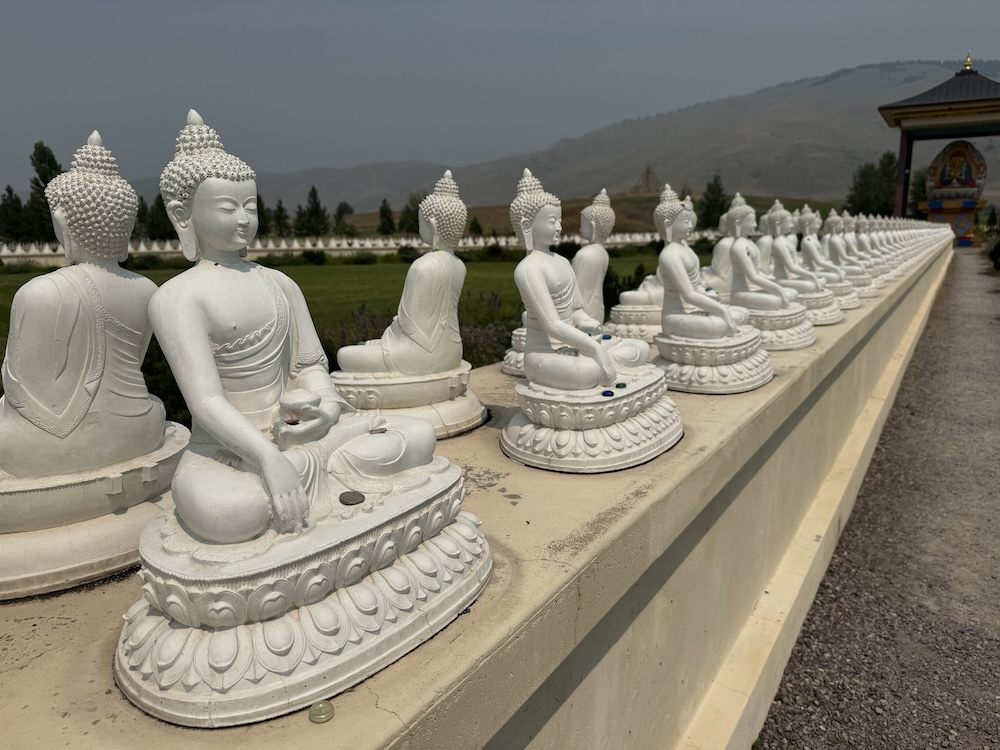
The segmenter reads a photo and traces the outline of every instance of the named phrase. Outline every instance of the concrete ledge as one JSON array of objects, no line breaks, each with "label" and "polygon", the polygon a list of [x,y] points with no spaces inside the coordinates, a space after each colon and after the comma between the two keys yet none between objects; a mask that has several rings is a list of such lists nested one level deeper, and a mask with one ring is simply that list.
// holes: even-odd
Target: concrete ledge
[{"label": "concrete ledge", "polygon": [[277,748],[576,747],[747,747],[762,722],[787,655],[848,513],[893,394],[950,255],[945,241],[906,276],[846,315],[844,323],[817,330],[818,342],[807,350],[773,353],[775,380],[755,392],[721,397],[675,394],[686,430],[684,439],[665,455],[628,471],[603,475],[561,475],[523,467],[504,458],[497,445],[499,431],[515,413],[514,383],[495,366],[474,371],[471,385],[492,412],[491,422],[471,433],[439,443],[439,452],[465,467],[469,492],[466,507],[480,517],[494,552],[495,577],[473,607],[430,641],[335,701],[336,717],[326,725],[311,725],[302,712],[258,725],[221,730],[192,730],[162,724],[130,706],[113,685],[110,666],[121,616],[140,592],[136,577],[54,597],[0,605],[0,637],[7,648],[0,663],[0,714],[11,746],[132,746],[219,748],[241,743]]}]

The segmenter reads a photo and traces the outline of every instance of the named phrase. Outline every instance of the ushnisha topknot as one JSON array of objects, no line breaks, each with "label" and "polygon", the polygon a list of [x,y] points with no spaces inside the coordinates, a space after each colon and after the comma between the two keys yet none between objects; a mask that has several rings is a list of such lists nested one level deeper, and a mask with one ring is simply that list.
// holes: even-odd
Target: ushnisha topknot
[{"label": "ushnisha topknot", "polygon": [[666,240],[667,230],[684,209],[684,207],[677,194],[667,183],[660,195],[658,204],[654,210],[654,223],[661,236],[662,239]]},{"label": "ushnisha topknot", "polygon": [[754,209],[748,205],[739,193],[736,193],[731,202],[730,207],[726,214],[729,228],[731,232],[735,232],[738,225],[749,215],[754,213]]},{"label": "ushnisha topknot", "polygon": [[176,140],[175,155],[162,172],[160,178],[160,191],[166,205],[174,200],[189,201],[200,183],[212,177],[240,182],[256,180],[255,172],[239,158],[226,152],[217,132],[205,124],[201,116],[193,109],[188,113],[186,126],[181,130]]},{"label": "ushnisha topknot", "polygon": [[561,207],[561,202],[557,197],[545,191],[538,179],[533,176],[529,169],[525,168],[517,187],[517,194],[510,206],[509,213],[511,223],[516,235],[524,242],[524,234],[521,224],[523,220],[533,221],[539,210],[546,205],[557,207]]},{"label": "ushnisha topknot", "polygon": [[606,190],[602,189],[598,195],[594,198],[591,205],[585,207],[581,212],[581,219],[590,221],[594,228],[593,243],[603,244],[612,233],[616,217]]},{"label": "ushnisha topknot", "polygon": [[450,170],[446,170],[435,186],[434,191],[426,196],[419,205],[419,212],[427,219],[434,218],[440,240],[447,246],[453,248],[458,244],[464,233],[468,212],[466,206],[459,196],[459,190]]},{"label": "ushnisha topknot", "polygon": [[138,201],[135,191],[119,174],[116,159],[103,144],[100,134],[94,130],[85,145],[76,152],[70,170],[53,178],[45,188],[45,194],[52,211],[62,209],[74,241],[91,256],[120,261],[127,259],[130,237],[136,221]]}]

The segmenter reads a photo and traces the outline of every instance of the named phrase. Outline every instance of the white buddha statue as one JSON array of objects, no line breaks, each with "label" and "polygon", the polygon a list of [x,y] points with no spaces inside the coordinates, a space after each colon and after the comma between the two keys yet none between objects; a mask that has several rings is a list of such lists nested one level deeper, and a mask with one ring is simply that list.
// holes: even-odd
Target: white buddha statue
[{"label": "white buddha statue", "polygon": [[859,243],[856,218],[845,209],[841,215],[843,235],[847,256],[867,269],[872,276],[874,286],[878,289],[884,288],[887,269],[883,261],[871,255],[867,244]]},{"label": "white buddha statue", "polygon": [[760,332],[748,325],[750,317],[748,309],[722,304],[715,293],[706,291],[701,279],[698,256],[684,241],[694,228],[694,212],[689,200],[682,202],[667,184],[654,211],[654,220],[665,245],[659,256],[658,271],[664,282],[664,298],[662,312],[662,333],[655,338],[660,354],[657,364],[664,368],[669,387],[680,391],[717,394],[743,392],[761,386],[773,377],[769,356],[760,346]]},{"label": "white buddha statue", "polygon": [[584,311],[592,318],[599,321],[604,321],[606,315],[603,294],[603,285],[609,262],[609,257],[604,245],[613,230],[615,218],[606,190],[602,189],[591,204],[581,211],[580,222],[580,234],[587,244],[578,250],[572,260],[572,267],[576,277]]},{"label": "white buddha statue", "polygon": [[418,214],[421,239],[432,249],[413,262],[408,269],[397,314],[381,337],[361,345],[341,347],[336,356],[341,370],[333,373],[334,383],[346,401],[359,410],[419,417],[432,423],[439,438],[456,435],[482,425],[487,413],[477,396],[467,388],[472,367],[462,359],[463,350],[457,310],[466,274],[464,263],[454,254],[464,232],[467,210],[450,171],[446,171],[431,193],[419,204]]},{"label": "white buddha statue", "polygon": [[711,266],[702,268],[701,274],[706,287],[716,292],[724,301],[728,301],[729,294],[732,286],[732,268],[730,252],[734,239],[729,230],[729,217],[727,211],[720,216],[717,231],[719,238],[713,248]]},{"label": "white buddha statue", "polygon": [[[678,441],[683,431],[673,403],[667,396],[662,373],[647,362],[650,346],[642,340],[617,338],[603,333],[600,322],[586,314],[570,262],[551,250],[560,239],[562,210],[559,199],[547,192],[526,168],[509,211],[512,225],[528,252],[515,270],[515,280],[525,307],[525,342],[524,367],[527,383],[516,385],[521,410],[502,431],[501,446],[510,457],[528,465],[571,472],[589,473],[623,468],[651,459]],[[599,431],[600,438],[588,435],[594,416],[610,399],[627,402],[632,407],[604,417],[611,420],[603,428],[641,411],[650,426],[637,441],[623,440]],[[614,430],[615,435],[625,435],[629,430]]]},{"label": "white buddha statue", "polygon": [[848,254],[846,242],[843,235],[843,220],[837,213],[832,207],[823,225],[824,234],[821,247],[829,261],[842,270],[853,285],[859,298],[869,298],[878,296],[879,292],[874,283],[873,278],[866,267]]},{"label": "white buddha statue", "polygon": [[[301,708],[359,682],[436,633],[477,597],[493,569],[489,547],[474,516],[461,512],[464,489],[460,467],[434,454],[434,427],[419,418],[358,415],[338,395],[301,291],[286,275],[245,260],[258,226],[256,174],[243,161],[225,151],[217,134],[193,111],[178,138],[176,154],[160,176],[161,195],[186,257],[196,264],[160,287],[149,302],[153,327],[192,414],[192,438],[172,483],[177,515],[152,522],[141,539],[143,598],[129,610],[115,656],[116,681],[128,698],[144,710],[169,722],[198,726],[223,726],[257,721]],[[347,638],[355,630],[365,638]]]},{"label": "white buddha statue", "polygon": [[788,238],[794,225],[793,217],[778,200],[766,216],[773,239],[771,246],[773,277],[778,284],[798,291],[797,300],[806,307],[808,318],[813,325],[831,325],[841,322],[844,316],[833,292],[826,288],[827,284],[826,279],[802,265],[796,256],[795,245]]},{"label": "white buddha statue", "polygon": [[[189,433],[181,426],[165,422],[163,404],[149,394],[140,368],[152,333],[146,307],[156,288],[153,282],[118,265],[126,259],[138,204],[135,190],[118,174],[116,161],[95,131],[75,156],[72,169],[52,179],[46,188],[53,224],[70,266],[32,279],[18,289],[12,301],[9,333],[2,371],[4,394],[0,399],[0,599],[64,587],[122,569],[138,560],[138,531],[161,509],[142,502],[160,497],[167,487]],[[73,534],[90,529],[84,545],[73,543]],[[145,506],[125,514],[124,510],[141,503]],[[31,539],[41,545],[32,553]]]},{"label": "white buddha statue", "polygon": [[796,301],[798,294],[795,290],[781,285],[763,275],[759,269],[759,249],[747,237],[756,227],[756,219],[753,210],[737,192],[726,215],[732,240],[729,253],[732,268],[731,303],[748,308],[751,314],[751,324],[762,331],[762,348],[772,351],[805,348],[815,342],[815,335],[804,306]]},{"label": "white buddha statue", "polygon": [[798,222],[798,229],[802,236],[800,244],[802,265],[826,281],[827,288],[836,295],[838,305],[842,310],[857,309],[861,304],[853,285],[847,278],[847,273],[823,255],[818,233],[823,224],[822,217],[815,213],[807,204],[802,207]]}]

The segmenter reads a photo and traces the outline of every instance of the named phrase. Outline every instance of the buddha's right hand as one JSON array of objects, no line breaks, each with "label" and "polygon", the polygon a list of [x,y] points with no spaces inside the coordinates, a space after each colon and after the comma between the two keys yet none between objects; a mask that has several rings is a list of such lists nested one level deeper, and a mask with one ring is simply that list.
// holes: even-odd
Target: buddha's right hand
[{"label": "buddha's right hand", "polygon": [[614,362],[608,352],[599,343],[594,358],[600,369],[600,385],[610,387],[614,386],[618,378],[618,374]]},{"label": "buddha's right hand", "polygon": [[290,461],[282,453],[277,453],[266,460],[261,468],[263,481],[270,495],[274,517],[273,524],[278,533],[292,533],[302,530],[309,513],[309,503],[299,475]]}]

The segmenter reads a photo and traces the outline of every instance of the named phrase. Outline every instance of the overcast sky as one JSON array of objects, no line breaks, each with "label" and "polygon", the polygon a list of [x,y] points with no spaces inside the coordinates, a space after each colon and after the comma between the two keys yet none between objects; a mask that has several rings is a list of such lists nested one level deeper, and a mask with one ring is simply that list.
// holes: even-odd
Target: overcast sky
[{"label": "overcast sky", "polygon": [[93,129],[99,129],[128,180],[157,175],[172,155],[174,139],[192,106],[219,132],[227,148],[261,172],[413,159],[460,165],[539,149],[609,124],[861,64],[908,59],[960,59],[970,47],[974,57],[1000,58],[1000,4],[995,0],[967,0],[949,5],[951,17],[942,18],[943,0],[839,0],[835,3],[804,0],[659,0],[356,0],[263,2],[226,0],[8,2],[0,14],[0,52],[3,58],[0,158],[0,181],[25,194],[32,173],[28,158],[36,141],[45,141],[65,167]]}]

